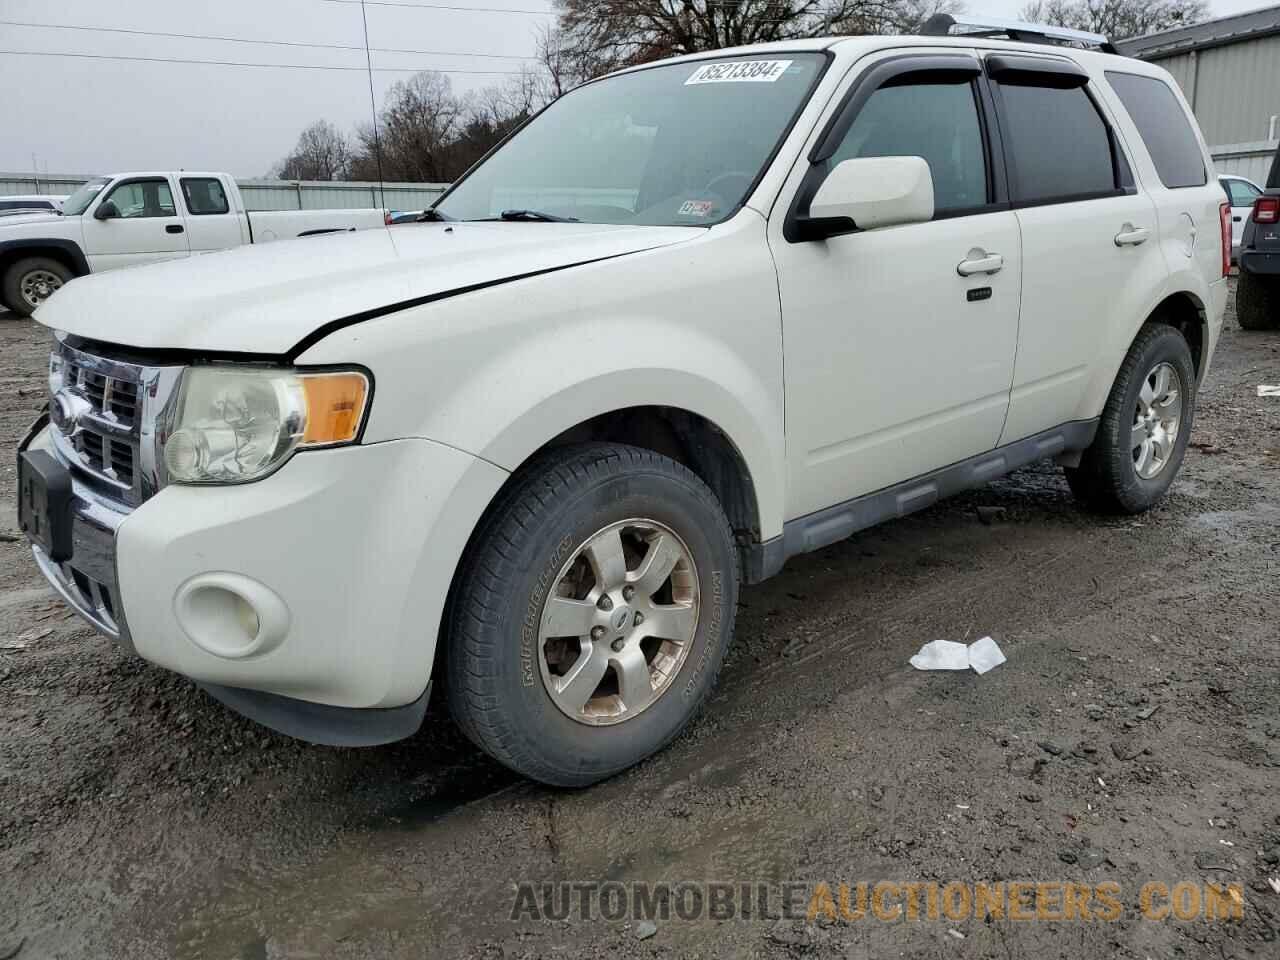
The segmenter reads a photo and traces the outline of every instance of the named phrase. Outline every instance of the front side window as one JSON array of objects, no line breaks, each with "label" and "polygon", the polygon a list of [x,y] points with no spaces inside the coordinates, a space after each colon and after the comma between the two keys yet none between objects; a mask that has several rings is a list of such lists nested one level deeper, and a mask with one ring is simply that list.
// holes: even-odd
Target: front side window
[{"label": "front side window", "polygon": [[1011,161],[1011,189],[1015,204],[1051,203],[1111,195],[1117,191],[1117,165],[1113,159],[1111,138],[1106,124],[1083,86],[1066,88],[1014,83],[998,83],[1003,106],[1002,132]]},{"label": "front side window", "polygon": [[1261,195],[1261,191],[1246,181],[1235,179],[1228,179],[1222,181],[1232,207],[1247,207],[1252,206],[1257,197]]},{"label": "front side window", "polygon": [[214,178],[182,178],[180,182],[188,211],[194,215],[208,215],[225,214],[229,212],[229,205],[221,182]]},{"label": "front side window", "polygon": [[114,203],[120,217],[124,219],[170,217],[176,216],[176,209],[168,181],[161,179],[151,179],[125,182],[115,187],[104,201]]},{"label": "front side window", "polygon": [[780,53],[772,55],[681,63],[643,69],[585,85],[558,99],[457,184],[434,208],[446,219],[469,220],[531,218],[534,214],[606,224],[707,226],[725,219],[740,206],[808,98],[827,60],[816,53]]},{"label": "front side window", "polygon": [[1204,160],[1199,143],[1184,110],[1167,84],[1156,78],[1118,72],[1107,71],[1106,79],[1123,104],[1147,148],[1162,184],[1170,189],[1205,185],[1208,180]]},{"label": "front side window", "polygon": [[928,162],[933,182],[936,215],[980,207],[988,203],[986,160],[982,130],[972,82],[891,84],[877,89],[864,104],[831,158],[832,166],[849,159],[869,157],[918,156]]}]

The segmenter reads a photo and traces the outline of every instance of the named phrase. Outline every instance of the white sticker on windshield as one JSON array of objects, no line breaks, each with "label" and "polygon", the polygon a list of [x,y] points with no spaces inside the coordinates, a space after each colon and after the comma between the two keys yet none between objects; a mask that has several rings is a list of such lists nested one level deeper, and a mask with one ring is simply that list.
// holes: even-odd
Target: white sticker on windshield
[{"label": "white sticker on windshield", "polygon": [[711,214],[714,208],[714,203],[710,201],[689,200],[684,202],[676,213],[681,216],[705,217]]},{"label": "white sticker on windshield", "polygon": [[792,60],[750,60],[731,62],[713,62],[700,67],[685,81],[685,85],[732,82],[774,82],[781,77],[793,62]]}]

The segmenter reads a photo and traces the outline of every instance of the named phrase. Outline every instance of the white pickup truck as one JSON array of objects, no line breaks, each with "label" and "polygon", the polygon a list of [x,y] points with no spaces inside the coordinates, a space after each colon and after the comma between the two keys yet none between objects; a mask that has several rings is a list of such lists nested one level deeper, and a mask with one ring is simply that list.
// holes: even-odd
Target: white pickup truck
[{"label": "white pickup truck", "polygon": [[64,201],[62,211],[10,216],[0,222],[0,306],[27,316],[64,283],[77,276],[274,240],[382,226],[385,214],[377,208],[248,212],[234,179],[226,173],[182,172],[130,172],[91,178]]}]

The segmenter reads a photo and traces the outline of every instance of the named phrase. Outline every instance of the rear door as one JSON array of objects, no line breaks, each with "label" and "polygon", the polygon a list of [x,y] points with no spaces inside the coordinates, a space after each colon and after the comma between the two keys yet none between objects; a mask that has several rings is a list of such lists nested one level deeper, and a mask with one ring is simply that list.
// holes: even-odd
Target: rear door
[{"label": "rear door", "polygon": [[1111,362],[1117,331],[1132,330],[1136,317],[1146,316],[1152,291],[1161,290],[1168,272],[1159,248],[1155,207],[1149,197],[1138,191],[1123,146],[1087,72],[1069,58],[1053,55],[989,52],[984,59],[999,113],[1012,202],[1021,232],[1023,266],[1018,351],[1002,445],[1057,426],[1094,417],[1092,380],[1115,375]]},{"label": "rear door", "polygon": [[195,254],[236,247],[244,242],[241,219],[230,203],[226,186],[219,177],[199,176],[180,176],[179,181],[183,202],[186,209],[186,223],[191,253]]},{"label": "rear door", "polygon": [[[120,180],[102,193],[81,218],[86,256],[93,272],[189,256],[189,249],[184,220],[175,202],[171,181],[166,177],[137,177]],[[118,216],[100,220],[94,215],[109,202],[115,206]]]}]

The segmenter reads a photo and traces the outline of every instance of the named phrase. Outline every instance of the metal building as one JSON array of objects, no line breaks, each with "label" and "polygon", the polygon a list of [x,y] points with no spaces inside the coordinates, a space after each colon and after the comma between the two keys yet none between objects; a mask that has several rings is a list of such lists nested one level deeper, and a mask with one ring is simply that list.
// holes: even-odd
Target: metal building
[{"label": "metal building", "polygon": [[1121,53],[1155,63],[1172,73],[1193,109],[1214,158],[1218,173],[1235,173],[1263,184],[1280,137],[1280,5],[1153,34],[1116,44]]}]

